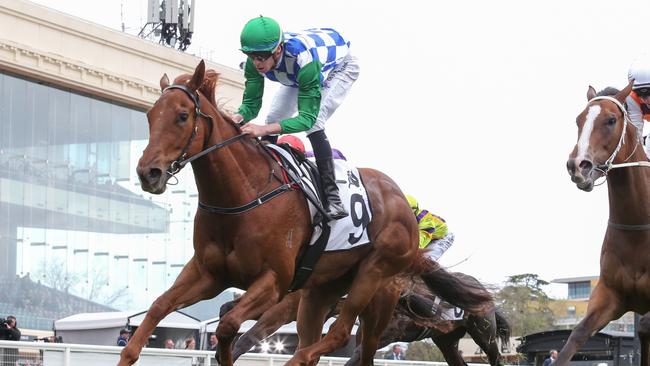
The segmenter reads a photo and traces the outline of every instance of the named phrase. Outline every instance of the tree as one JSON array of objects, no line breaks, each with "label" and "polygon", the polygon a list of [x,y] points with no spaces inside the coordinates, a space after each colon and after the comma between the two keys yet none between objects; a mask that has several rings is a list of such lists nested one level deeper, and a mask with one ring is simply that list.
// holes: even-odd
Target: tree
[{"label": "tree", "polygon": [[434,345],[430,342],[426,341],[419,341],[410,343],[405,353],[405,358],[408,360],[419,361],[423,361],[446,362],[440,350]]},{"label": "tree", "polygon": [[113,307],[123,307],[128,306],[130,300],[128,296],[129,295],[128,288],[124,287],[115,289],[108,286],[108,275],[105,269],[91,272],[92,278],[88,281],[84,281],[81,275],[74,273],[68,271],[63,260],[55,259],[45,265],[44,262],[36,273],[36,279],[42,284],[59,291],[81,297],[97,303]]},{"label": "tree", "polygon": [[535,274],[526,273],[508,277],[504,287],[495,294],[501,308],[512,327],[512,334],[521,336],[541,331],[553,329],[554,317],[553,313],[549,306],[550,299],[541,287],[549,284],[548,282],[541,279]]}]

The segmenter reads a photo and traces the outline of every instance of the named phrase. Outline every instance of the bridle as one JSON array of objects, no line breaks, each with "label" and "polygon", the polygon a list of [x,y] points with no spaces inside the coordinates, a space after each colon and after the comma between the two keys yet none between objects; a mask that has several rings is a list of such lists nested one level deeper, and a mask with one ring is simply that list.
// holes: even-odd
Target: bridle
[{"label": "bridle", "polygon": [[204,113],[200,109],[200,100],[197,93],[188,88],[186,85],[178,84],[171,84],[163,89],[162,93],[171,89],[179,89],[189,96],[193,102],[195,107],[195,115],[192,133],[186,144],[181,151],[179,155],[170,165],[166,171],[167,174],[173,177],[187,164],[203,156],[212,151],[219,149],[243,138],[246,135],[240,134],[204,149],[200,152],[186,159],[190,146],[197,135],[199,124],[199,117],[203,117],[213,122],[212,117]]},{"label": "bridle", "polygon": [[[198,94],[182,84],[171,84],[163,89],[162,93],[171,89],[178,89],[184,92],[193,101],[195,108],[195,115],[192,133],[190,137],[177,158],[171,163],[165,172],[173,178],[187,164],[211,152],[219,149],[242,139],[248,135],[244,134],[238,134],[221,142],[212,145],[189,157],[186,157],[189,151],[190,146],[198,133],[199,117],[202,117],[214,122],[211,116],[204,113],[200,110],[200,100]],[[198,207],[214,214],[239,214],[250,210],[262,204],[283,193],[292,189],[291,183],[285,183],[264,194],[260,194],[253,200],[243,205],[235,207],[220,207],[205,204],[199,201]],[[271,166],[269,179],[267,183],[270,184],[272,178],[275,177],[275,171]]]},{"label": "bridle", "polygon": [[614,164],[613,163],[625,142],[626,131],[628,123],[631,123],[628,112],[621,102],[614,98],[609,96],[599,96],[591,99],[590,101],[607,100],[615,104],[623,115],[623,127],[622,132],[616,147],[608,159],[602,165],[598,165],[597,169],[601,171],[606,176],[611,169],[630,167],[650,167],[650,162],[646,161],[627,162],[635,152],[638,144],[635,147],[631,154],[626,158],[624,163]]},{"label": "bridle", "polygon": [[[607,177],[608,172],[612,169],[631,167],[650,167],[650,162],[646,161],[627,162],[635,152],[639,144],[639,141],[630,155],[626,158],[624,163],[612,164],[625,142],[626,131],[628,123],[631,123],[628,112],[621,102],[614,98],[609,96],[599,96],[591,99],[590,101],[605,100],[613,102],[623,114],[623,129],[620,138],[616,147],[604,164],[598,166],[597,169],[603,172],[605,179],[601,184],[603,184]],[[650,230],[650,224],[633,225],[627,224],[621,224],[608,221],[608,226],[615,229],[627,231],[645,231]]]}]

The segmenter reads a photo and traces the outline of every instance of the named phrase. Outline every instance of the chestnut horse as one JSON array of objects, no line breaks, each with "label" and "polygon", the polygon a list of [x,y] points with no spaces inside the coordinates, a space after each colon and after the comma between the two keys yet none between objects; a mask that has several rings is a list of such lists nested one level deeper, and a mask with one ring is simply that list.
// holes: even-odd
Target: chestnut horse
[{"label": "chestnut horse", "polygon": [[[466,365],[458,350],[458,342],[467,332],[487,356],[491,366],[503,365],[496,339],[507,345],[510,337],[510,326],[504,317],[492,303],[493,310],[483,315],[476,315],[466,312],[463,318],[458,320],[444,320],[431,314],[432,303],[436,296],[425,286],[408,278],[399,278],[395,283],[399,288],[402,295],[388,325],[381,336],[378,347],[382,348],[394,342],[412,342],[431,338],[441,351],[449,366],[461,366]],[[233,351],[233,359],[236,360],[243,354],[272,334],[283,325],[295,320],[300,298],[298,291],[284,297],[282,301],[274,306],[261,317],[252,328],[238,338]],[[361,362],[362,347],[358,346],[346,364],[348,366],[357,366]],[[341,299],[327,316],[332,317],[337,315],[345,300]],[[238,300],[222,305],[220,316],[225,315]],[[475,279],[467,275],[468,281],[474,281],[478,287],[482,285]]]},{"label": "chestnut horse", "polygon": [[650,229],[650,169],[645,168],[650,166],[635,127],[630,121],[623,103],[633,87],[631,82],[624,90],[611,92],[612,96],[600,95],[590,86],[587,94],[588,102],[586,107],[577,118],[578,141],[568,159],[567,168],[572,180],[580,190],[591,191],[597,179],[606,179],[608,184],[609,208],[609,220],[601,251],[599,280],[589,299],[587,313],[574,329],[555,362],[562,366],[568,365],[572,357],[588,338],[604,327],[609,322],[620,317],[629,310],[643,315],[638,333],[641,341],[641,365],[649,366],[650,324]]},{"label": "chestnut horse", "polygon": [[[194,220],[194,255],[185,266],[172,286],[153,302],[145,318],[121,353],[119,365],[130,365],[137,361],[142,348],[160,320],[172,311],[215,296],[229,287],[247,289],[238,304],[221,319],[215,333],[219,341],[218,352],[221,365],[232,366],[231,345],[242,322],[259,316],[279,301],[287,291],[294,276],[297,260],[308,244],[312,231],[307,202],[303,194],[284,181],[281,167],[271,157],[259,141],[241,133],[238,125],[215,107],[214,92],[215,78],[206,77],[205,66],[202,60],[191,75],[180,75],[171,85],[166,74],[160,80],[161,96],[147,113],[150,138],[136,169],[143,189],[154,194],[163,194],[169,179],[187,163],[191,163],[198,192],[199,205]],[[300,348],[289,361],[289,365],[307,364],[346,344],[357,315],[362,321],[364,348],[374,349],[397,301],[397,295],[369,305],[379,288],[386,285],[396,274],[408,272],[419,275],[433,290],[457,306],[481,312],[484,301],[491,296],[484,291],[463,284],[463,279],[454,276],[418,254],[418,234],[417,223],[399,187],[387,175],[371,169],[359,169],[374,214],[368,226],[370,243],[352,250],[324,253],[303,289],[298,314],[298,329]],[[337,320],[325,338],[321,339],[321,328],[331,304],[347,292],[348,297]],[[362,364],[372,364],[372,358],[363,357]]]}]

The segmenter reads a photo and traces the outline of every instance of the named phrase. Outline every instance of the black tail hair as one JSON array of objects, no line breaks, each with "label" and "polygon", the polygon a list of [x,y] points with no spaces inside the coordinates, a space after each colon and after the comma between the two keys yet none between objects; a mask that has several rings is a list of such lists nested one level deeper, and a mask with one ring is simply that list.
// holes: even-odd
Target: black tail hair
[{"label": "black tail hair", "polygon": [[474,278],[461,273],[451,273],[442,268],[435,262],[428,260],[424,263],[424,269],[419,275],[430,290],[451,304],[474,314],[484,314],[485,312],[493,309],[493,298],[483,285]]},{"label": "black tail hair", "polygon": [[496,323],[496,330],[498,338],[501,340],[502,345],[509,346],[510,342],[511,331],[511,327],[509,323],[500,309],[497,309],[495,313]]}]

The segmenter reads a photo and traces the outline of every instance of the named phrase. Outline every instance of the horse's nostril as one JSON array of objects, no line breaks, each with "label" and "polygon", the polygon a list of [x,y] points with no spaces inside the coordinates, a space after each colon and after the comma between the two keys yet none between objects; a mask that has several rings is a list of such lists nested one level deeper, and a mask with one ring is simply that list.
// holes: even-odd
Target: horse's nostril
[{"label": "horse's nostril", "polygon": [[149,172],[148,174],[148,178],[151,180],[155,180],[159,179],[162,174],[162,172],[160,169],[156,168],[152,168]]},{"label": "horse's nostril", "polygon": [[585,170],[590,171],[593,167],[593,163],[587,160],[584,160],[580,162],[579,166],[581,170]]}]

